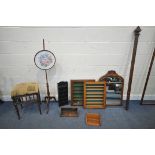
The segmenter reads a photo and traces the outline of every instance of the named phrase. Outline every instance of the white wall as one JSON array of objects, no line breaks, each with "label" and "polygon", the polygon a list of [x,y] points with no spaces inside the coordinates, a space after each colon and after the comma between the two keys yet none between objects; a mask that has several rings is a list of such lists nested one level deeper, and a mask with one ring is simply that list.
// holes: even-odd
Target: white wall
[{"label": "white wall", "polygon": [[[4,100],[10,99],[10,93],[11,89],[16,83],[28,81],[38,81],[40,85],[41,95],[44,96],[46,89],[44,71],[38,69],[34,64],[33,58],[37,51],[42,50],[42,39],[45,38],[46,49],[50,50],[55,54],[57,61],[55,67],[51,69],[48,73],[51,94],[57,96],[57,83],[60,81],[69,81],[72,79],[82,79],[84,78],[97,80],[109,70],[115,70],[125,78],[125,84],[124,99],[125,99],[128,82],[128,78],[133,45],[134,37],[133,31],[137,27],[0,27],[0,87],[1,95]],[[141,27],[142,31],[139,40],[132,87],[131,99],[139,99],[141,95],[144,85],[144,80],[145,80],[153,50],[155,46],[155,27]],[[152,71],[146,94],[146,99],[155,99],[155,66],[154,64]]]}]

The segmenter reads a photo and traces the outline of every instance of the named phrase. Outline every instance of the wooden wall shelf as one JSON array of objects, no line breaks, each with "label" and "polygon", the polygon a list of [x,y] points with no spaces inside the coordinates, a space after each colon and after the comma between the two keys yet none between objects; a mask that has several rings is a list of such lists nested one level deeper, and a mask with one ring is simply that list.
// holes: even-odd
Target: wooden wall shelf
[{"label": "wooden wall shelf", "polygon": [[74,106],[83,106],[84,102],[84,94],[83,96],[84,92],[84,82],[88,81],[86,82],[96,81],[93,79],[88,80],[90,79],[83,79],[81,80],[71,80],[71,105]]},{"label": "wooden wall shelf", "polygon": [[105,108],[106,102],[106,83],[105,81],[103,82],[84,82],[84,108]]}]

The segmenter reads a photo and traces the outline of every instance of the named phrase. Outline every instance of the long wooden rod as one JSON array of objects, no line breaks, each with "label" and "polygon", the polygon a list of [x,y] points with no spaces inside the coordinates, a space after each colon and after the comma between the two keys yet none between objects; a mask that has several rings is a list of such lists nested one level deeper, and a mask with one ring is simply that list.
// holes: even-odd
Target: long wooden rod
[{"label": "long wooden rod", "polygon": [[130,95],[131,91],[132,82],[134,69],[136,54],[137,50],[138,40],[141,30],[139,26],[135,29],[134,33],[135,35],[135,37],[134,44],[132,57],[130,71],[129,78],[128,87],[127,94],[126,105],[125,109],[128,110],[129,106]]},{"label": "long wooden rod", "polygon": [[[45,70],[46,82],[47,92],[47,96],[50,97],[49,85],[48,81],[47,70]],[[45,42],[43,38],[43,50],[45,50]]]},{"label": "long wooden rod", "polygon": [[46,77],[46,81],[47,91],[47,95],[49,98],[50,94],[48,81],[47,71],[45,70]]},{"label": "long wooden rod", "polygon": [[45,50],[45,42],[43,38],[43,50]]},{"label": "long wooden rod", "polygon": [[147,76],[144,87],[141,99],[140,104],[142,105],[145,93],[149,79],[151,72],[151,71],[153,64],[155,56],[155,48],[154,50],[150,64]]}]

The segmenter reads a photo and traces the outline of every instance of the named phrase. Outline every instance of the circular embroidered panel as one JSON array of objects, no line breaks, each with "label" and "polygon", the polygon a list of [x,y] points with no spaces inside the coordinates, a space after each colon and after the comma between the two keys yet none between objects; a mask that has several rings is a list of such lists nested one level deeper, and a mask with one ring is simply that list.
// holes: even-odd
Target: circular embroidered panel
[{"label": "circular embroidered panel", "polygon": [[39,68],[43,70],[47,70],[51,68],[55,65],[56,59],[54,55],[51,51],[46,50],[42,50],[38,52],[37,52],[34,58],[35,65]]}]

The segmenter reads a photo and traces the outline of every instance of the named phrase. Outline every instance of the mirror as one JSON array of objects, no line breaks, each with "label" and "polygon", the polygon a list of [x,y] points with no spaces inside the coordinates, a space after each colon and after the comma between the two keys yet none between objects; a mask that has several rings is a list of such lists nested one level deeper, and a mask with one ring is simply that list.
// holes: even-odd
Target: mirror
[{"label": "mirror", "polygon": [[110,71],[109,71],[103,76],[98,80],[101,81],[106,81],[106,105],[122,105],[123,96],[124,80],[121,76],[116,73],[116,72],[112,70]]}]

